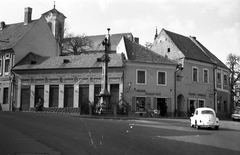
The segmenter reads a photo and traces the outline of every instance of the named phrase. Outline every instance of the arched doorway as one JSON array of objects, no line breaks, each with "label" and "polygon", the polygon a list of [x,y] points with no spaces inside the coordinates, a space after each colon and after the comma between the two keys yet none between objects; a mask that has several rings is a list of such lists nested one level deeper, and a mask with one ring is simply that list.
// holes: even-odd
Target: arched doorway
[{"label": "arched doorway", "polygon": [[178,111],[177,116],[184,116],[184,96],[181,94],[180,93],[177,97],[177,113]]}]

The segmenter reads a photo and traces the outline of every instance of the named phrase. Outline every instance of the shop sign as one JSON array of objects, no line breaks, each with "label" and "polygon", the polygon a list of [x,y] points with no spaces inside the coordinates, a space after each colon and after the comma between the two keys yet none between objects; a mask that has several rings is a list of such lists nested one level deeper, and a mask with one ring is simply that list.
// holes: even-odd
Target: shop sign
[{"label": "shop sign", "polygon": [[149,92],[143,89],[136,89],[136,92],[142,92],[146,94],[144,95],[153,95],[160,96],[162,94],[159,92]]},{"label": "shop sign", "polygon": [[206,97],[206,94],[202,94],[198,93],[200,94],[193,93],[189,93],[189,95],[195,96],[198,95],[196,96]]}]

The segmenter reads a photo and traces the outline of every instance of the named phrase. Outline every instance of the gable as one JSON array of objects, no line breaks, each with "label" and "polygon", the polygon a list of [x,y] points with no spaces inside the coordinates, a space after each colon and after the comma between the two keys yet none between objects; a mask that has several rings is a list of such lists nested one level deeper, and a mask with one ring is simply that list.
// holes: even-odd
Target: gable
[{"label": "gable", "polygon": [[126,54],[129,61],[141,62],[146,63],[156,63],[163,64],[174,65],[178,64],[176,62],[165,57],[152,51],[141,45],[128,39],[129,38],[124,37],[124,41],[126,50]]},{"label": "gable", "polygon": [[[215,65],[216,64],[224,68],[227,68],[225,64],[222,62],[213,54],[196,39],[196,37],[191,37],[193,36],[187,37],[173,32],[167,31],[169,30],[162,29],[162,30],[157,38],[154,42],[154,47],[153,45],[152,50],[162,54],[167,54],[167,55],[171,54],[170,52],[168,53],[166,51],[165,46],[169,46],[169,44],[171,44],[179,50],[176,50],[175,55],[176,56],[178,55],[178,57],[174,58],[177,59],[181,58],[179,55],[181,53],[184,57],[186,59],[203,62]],[[161,38],[165,35],[169,37],[164,39]],[[169,43],[162,47],[164,44],[164,42],[168,42]],[[171,59],[173,58],[172,56]]]},{"label": "gable", "polygon": [[181,35],[165,30],[164,30],[171,39],[182,53],[183,53],[186,59],[190,59],[200,61],[209,63],[213,63],[210,59],[190,38],[185,36]]}]

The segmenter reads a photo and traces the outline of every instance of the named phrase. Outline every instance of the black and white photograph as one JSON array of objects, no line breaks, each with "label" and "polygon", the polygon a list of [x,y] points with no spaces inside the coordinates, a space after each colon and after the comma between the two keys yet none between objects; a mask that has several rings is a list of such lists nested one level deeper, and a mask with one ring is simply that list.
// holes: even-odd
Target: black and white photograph
[{"label": "black and white photograph", "polygon": [[240,155],[240,0],[67,0],[0,0],[0,155],[157,155],[161,154],[166,155]]}]

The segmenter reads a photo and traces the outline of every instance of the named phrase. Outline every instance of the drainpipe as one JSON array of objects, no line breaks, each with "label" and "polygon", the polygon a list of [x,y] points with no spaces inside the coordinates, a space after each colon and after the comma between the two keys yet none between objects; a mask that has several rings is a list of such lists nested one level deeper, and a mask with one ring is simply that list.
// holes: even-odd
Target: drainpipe
[{"label": "drainpipe", "polygon": [[213,87],[214,97],[213,95],[214,99],[214,108],[213,108],[215,112],[216,110],[216,101],[215,103],[216,97],[216,91],[217,93],[216,86],[216,75],[215,77],[216,72],[215,72],[217,68],[217,67],[216,65],[213,69]]},{"label": "drainpipe", "polygon": [[177,72],[183,70],[183,68],[181,64],[179,65],[178,66],[177,64],[176,69],[174,73],[174,109],[175,107],[174,112],[175,118],[177,115],[177,105],[176,101],[177,103],[176,90],[176,81],[177,79],[176,78]]},{"label": "drainpipe", "polygon": [[9,105],[9,111],[13,111],[14,109],[13,108],[14,94],[14,85],[15,77],[13,73],[11,73],[9,78],[10,82],[10,86],[9,89],[10,87],[9,93],[10,91]]}]

